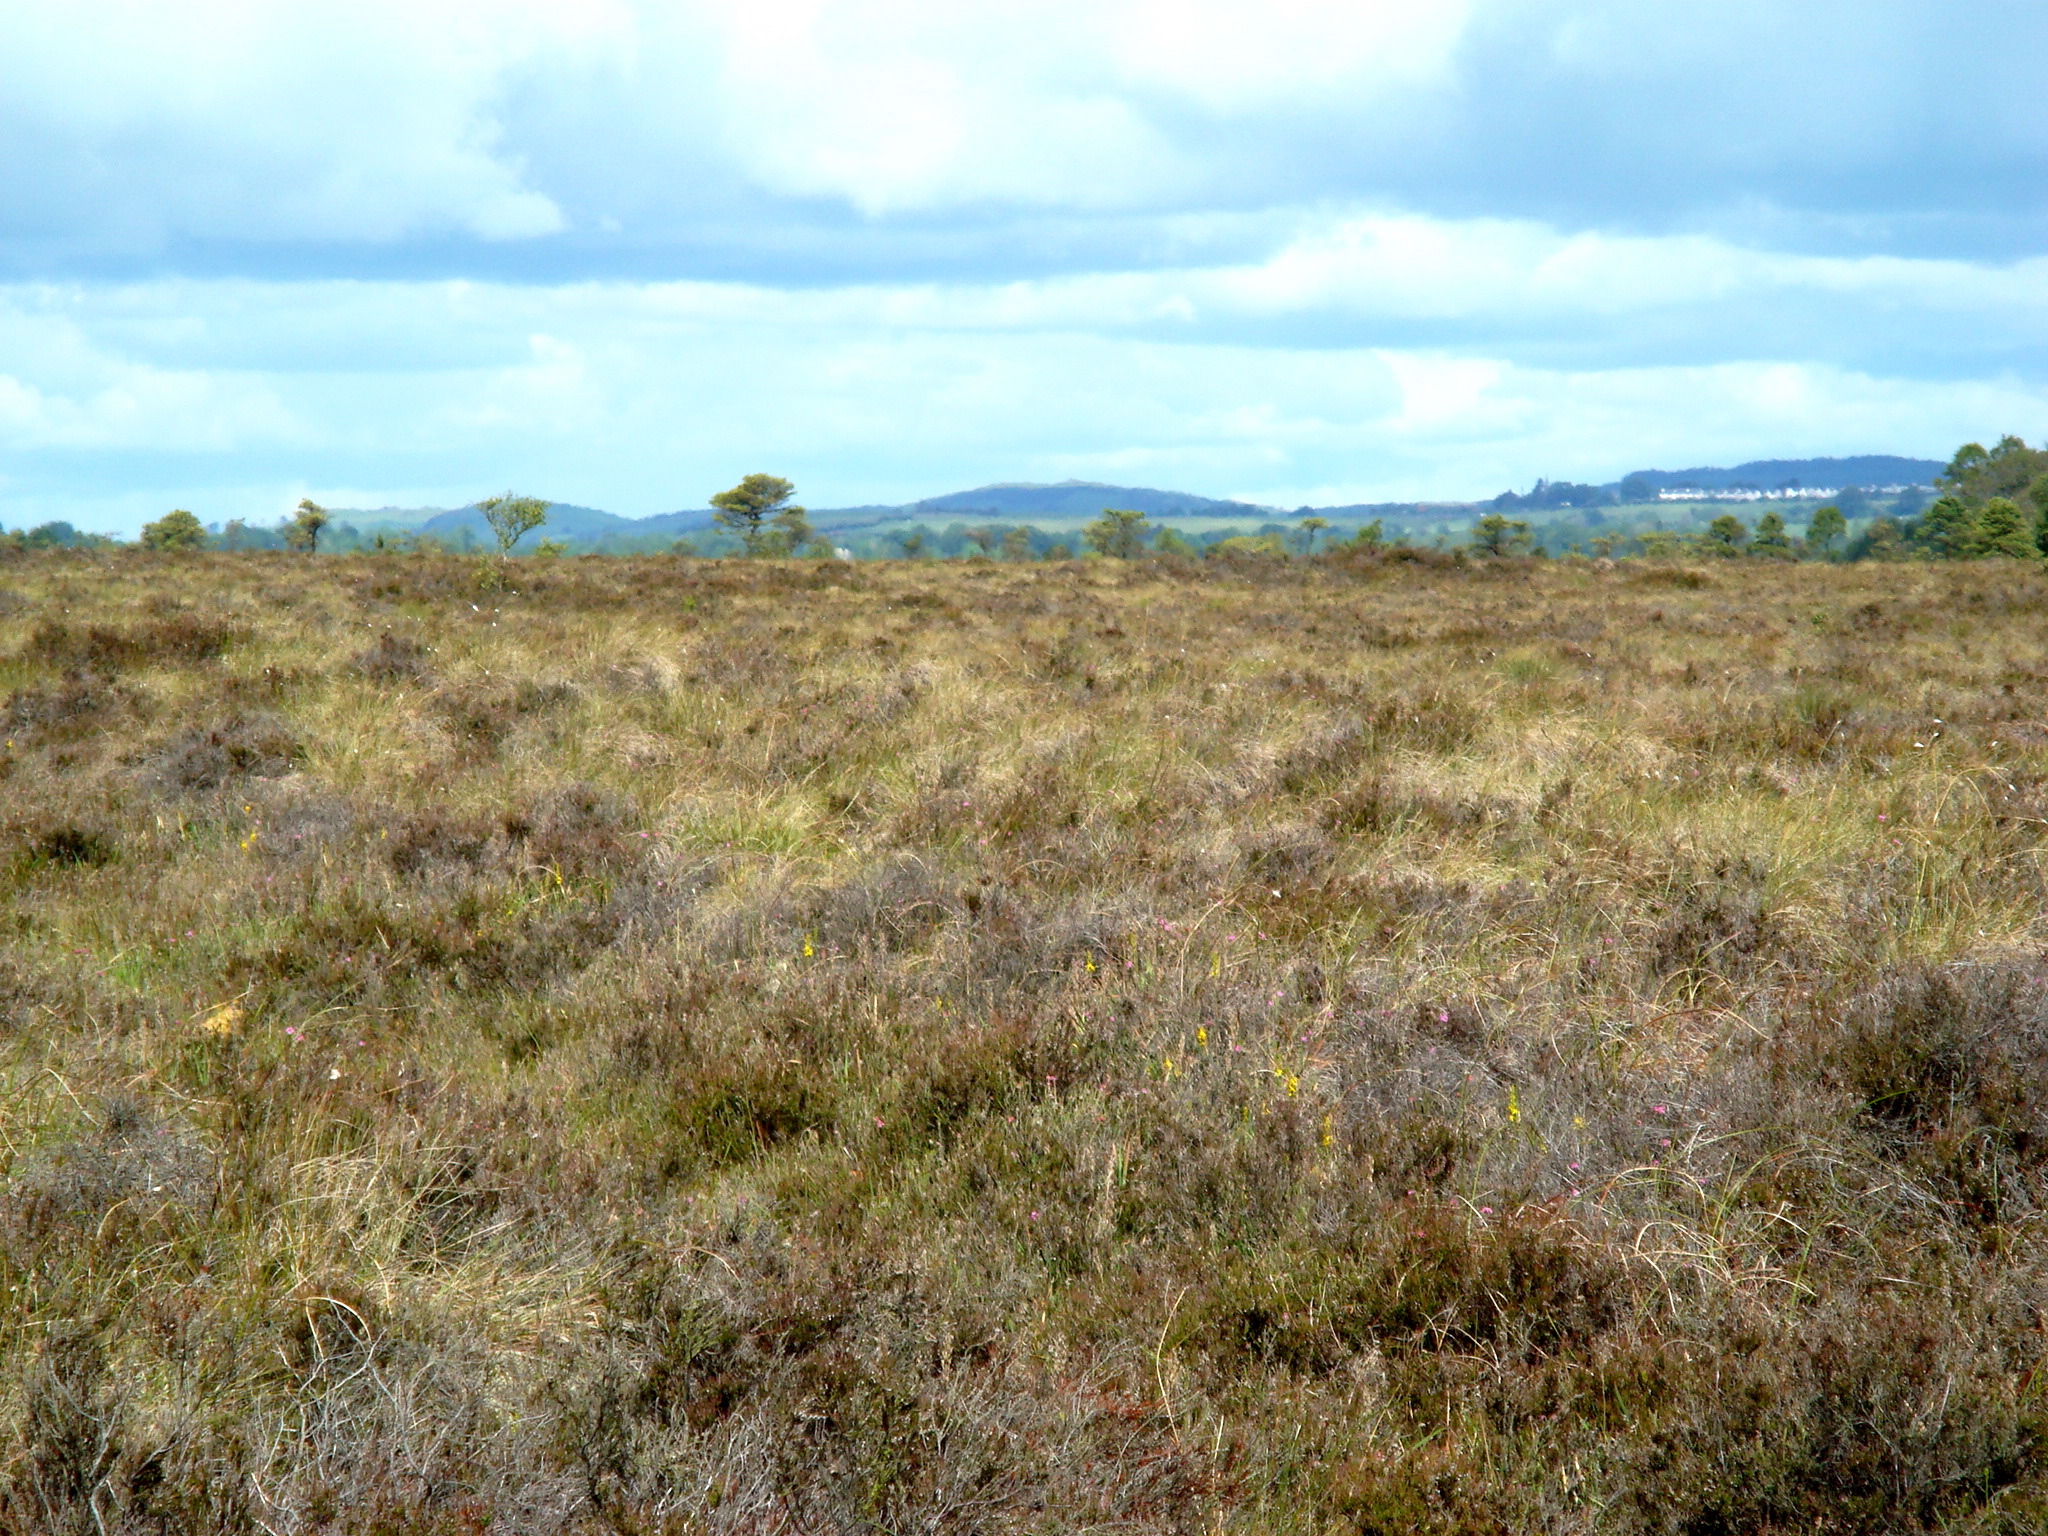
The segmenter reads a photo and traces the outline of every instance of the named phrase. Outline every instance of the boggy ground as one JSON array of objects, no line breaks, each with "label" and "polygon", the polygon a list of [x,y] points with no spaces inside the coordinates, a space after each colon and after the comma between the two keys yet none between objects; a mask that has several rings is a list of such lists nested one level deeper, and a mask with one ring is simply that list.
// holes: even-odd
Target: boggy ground
[{"label": "boggy ground", "polygon": [[597,560],[520,567],[503,591],[458,560],[41,555],[0,566],[0,1279],[0,1525],[14,1532],[1997,1532],[2048,1525],[2048,1023],[2042,906],[2048,775],[2048,581],[2013,565],[1591,569],[1583,565],[816,565]]}]

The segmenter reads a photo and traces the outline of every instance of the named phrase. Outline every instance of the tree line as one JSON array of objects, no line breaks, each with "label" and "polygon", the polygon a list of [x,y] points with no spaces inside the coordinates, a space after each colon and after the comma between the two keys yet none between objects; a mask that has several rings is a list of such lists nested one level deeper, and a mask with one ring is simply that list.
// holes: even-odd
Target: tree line
[{"label": "tree line", "polygon": [[[1941,494],[1918,512],[1857,517],[1867,504],[1848,496],[1815,510],[1797,532],[1777,510],[1766,511],[1752,527],[1731,512],[1687,533],[1657,528],[1603,531],[1564,552],[1598,557],[1639,553],[1653,558],[1702,557],[1780,560],[2040,559],[2048,555],[2048,451],[2009,434],[1988,449],[1974,441],[1957,450],[1935,487]],[[676,540],[675,553],[773,558],[978,556],[1012,561],[1073,559],[1077,551],[1068,538],[1027,524],[898,528],[856,537],[857,551],[837,547],[813,526],[789,479],[758,472],[708,499],[713,512],[710,536]],[[1376,520],[1342,536],[1314,514],[1247,533],[1230,529],[1190,535],[1130,509],[1108,509],[1079,532],[1080,549],[1102,558],[1245,556],[1290,558],[1406,547]],[[272,548],[317,554],[333,520],[326,508],[307,498],[276,528],[253,528],[238,520],[212,532],[191,512],[180,508],[142,527],[140,546],[163,551]],[[1545,555],[1543,532],[1507,514],[1499,500],[1472,525],[1462,549],[1485,558]],[[476,503],[494,537],[500,568],[527,534],[545,526],[549,502],[508,492]],[[119,541],[56,522],[0,535],[0,548],[115,547]],[[370,542],[343,526],[348,548],[454,553],[426,535],[376,536]],[[560,555],[566,546],[543,539],[534,552]]]}]

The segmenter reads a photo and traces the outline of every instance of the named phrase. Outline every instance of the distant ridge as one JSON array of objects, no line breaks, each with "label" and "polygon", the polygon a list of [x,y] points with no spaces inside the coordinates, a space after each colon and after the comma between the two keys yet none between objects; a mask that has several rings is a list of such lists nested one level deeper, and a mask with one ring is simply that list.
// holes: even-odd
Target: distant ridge
[{"label": "distant ridge", "polygon": [[[1316,515],[1341,523],[1462,511],[1487,503],[1438,500],[1298,507],[1289,512],[1274,507],[1171,490],[1072,480],[1055,483],[1007,482],[896,504],[811,509],[812,522],[824,533],[880,528],[917,520],[1003,521],[1062,520],[1093,517],[1108,506],[1136,510],[1154,518],[1197,517],[1269,522],[1277,518]],[[1750,461],[1736,466],[1636,471],[1620,480],[1584,490],[1618,498],[1625,491],[1827,488],[1930,484],[1947,467],[1940,461],[1885,455]],[[572,503],[554,502],[541,535],[584,547],[633,547],[705,530],[712,525],[711,509],[681,510],[635,519]],[[481,513],[474,505],[452,509],[332,509],[335,518],[361,527],[417,530],[445,540],[460,540],[465,531],[478,542],[488,542],[491,534]]]},{"label": "distant ridge", "polygon": [[1052,484],[1001,483],[921,500],[897,510],[914,515],[956,514],[1016,517],[1041,516],[1093,516],[1110,506],[1155,515],[1245,516],[1271,517],[1275,509],[1233,500],[1221,500],[1188,493],[1074,480]]},{"label": "distant ridge", "polygon": [[1703,467],[1674,471],[1645,470],[1634,472],[1616,484],[1647,482],[1656,489],[1728,490],[1742,488],[1773,490],[1787,486],[1840,488],[1852,485],[1867,488],[1891,485],[1928,485],[1947,468],[1943,462],[1886,455],[1864,455],[1851,457],[1752,461],[1729,468]]}]

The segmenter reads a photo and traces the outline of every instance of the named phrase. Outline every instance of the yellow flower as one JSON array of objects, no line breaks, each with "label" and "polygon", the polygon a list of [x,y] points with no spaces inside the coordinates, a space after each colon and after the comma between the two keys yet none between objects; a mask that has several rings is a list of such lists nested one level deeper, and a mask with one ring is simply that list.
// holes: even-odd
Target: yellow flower
[{"label": "yellow flower", "polygon": [[239,1033],[246,1017],[245,1010],[237,1003],[230,1001],[219,1005],[210,1011],[201,1022],[201,1028],[207,1032],[222,1037],[233,1037]]},{"label": "yellow flower", "polygon": [[1519,1123],[1521,1116],[1516,1088],[1511,1084],[1508,1092],[1507,1111],[1507,1118],[1510,1123]]},{"label": "yellow flower", "polygon": [[1207,1031],[1205,1026],[1199,1026],[1197,1032],[1196,1041],[1198,1048],[1205,1048],[1208,1041]]},{"label": "yellow flower", "polygon": [[1332,1121],[1332,1116],[1326,1113],[1322,1120],[1321,1135],[1321,1143],[1325,1148],[1332,1146],[1334,1141]]},{"label": "yellow flower", "polygon": [[802,952],[805,958],[812,958],[815,954],[814,943],[810,935],[805,936]]}]

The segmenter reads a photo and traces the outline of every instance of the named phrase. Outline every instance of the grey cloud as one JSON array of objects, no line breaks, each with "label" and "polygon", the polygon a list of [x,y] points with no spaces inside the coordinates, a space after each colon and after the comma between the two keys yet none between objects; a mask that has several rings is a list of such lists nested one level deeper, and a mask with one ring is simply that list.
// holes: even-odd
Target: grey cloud
[{"label": "grey cloud", "polygon": [[[689,49],[636,75],[525,59],[491,92],[473,84],[469,130],[427,113],[443,163],[412,174],[385,140],[265,144],[260,125],[186,125],[186,131],[64,129],[26,109],[0,78],[0,265],[15,274],[165,270],[271,276],[464,274],[545,282],[582,277],[738,276],[797,284],[893,277],[1014,277],[1228,258],[1244,241],[1323,205],[1381,205],[1451,216],[1526,215],[1569,228],[1698,229],[1800,249],[1887,250],[1994,257],[2048,246],[2048,100],[2029,75],[2048,50],[2048,7],[1932,0],[1731,0],[1718,6],[1673,6],[1666,0],[1482,0],[1445,79],[1348,100],[1313,99],[1222,113],[1155,85],[1124,97],[1189,172],[1097,210],[974,196],[879,218],[856,214],[844,198],[779,196],[750,176],[711,104],[709,66]],[[323,176],[344,188],[352,175],[372,184],[329,216],[265,219],[264,210]],[[532,239],[485,240],[493,208],[514,233],[530,215]],[[550,236],[538,208],[521,195],[561,208],[568,228]]]}]

